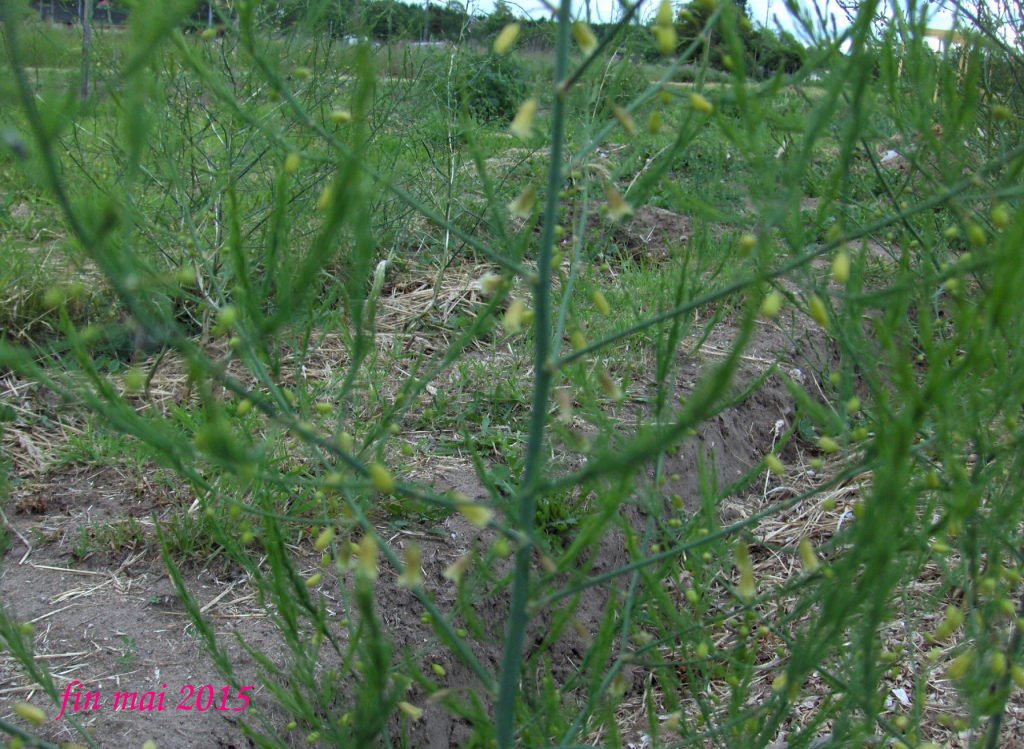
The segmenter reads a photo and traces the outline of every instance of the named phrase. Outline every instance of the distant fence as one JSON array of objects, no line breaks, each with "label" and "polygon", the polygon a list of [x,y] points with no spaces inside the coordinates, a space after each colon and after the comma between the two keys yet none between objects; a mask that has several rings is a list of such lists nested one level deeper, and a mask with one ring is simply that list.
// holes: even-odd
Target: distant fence
[{"label": "distant fence", "polygon": [[[80,23],[81,9],[81,3],[69,6],[62,3],[52,2],[42,0],[30,4],[39,14],[43,21],[59,24],[72,25]],[[92,20],[94,25],[123,26],[127,24],[128,14],[126,10],[112,7],[108,4],[100,2],[93,5]]]}]

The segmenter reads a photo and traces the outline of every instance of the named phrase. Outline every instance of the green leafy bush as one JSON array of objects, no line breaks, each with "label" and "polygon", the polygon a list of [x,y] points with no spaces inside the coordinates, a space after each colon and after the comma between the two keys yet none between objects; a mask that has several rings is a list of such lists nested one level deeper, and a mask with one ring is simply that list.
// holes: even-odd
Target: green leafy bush
[{"label": "green leafy bush", "polygon": [[526,97],[528,89],[528,79],[523,64],[511,56],[501,56],[490,54],[468,53],[459,56],[455,91],[460,106],[479,122],[486,123],[503,120],[511,120]]},{"label": "green leafy bush", "polygon": [[651,85],[643,67],[625,61],[621,61],[614,64],[607,70],[601,93],[606,102],[605,113],[610,113],[612,107],[616,106],[625,107],[633,101]]}]

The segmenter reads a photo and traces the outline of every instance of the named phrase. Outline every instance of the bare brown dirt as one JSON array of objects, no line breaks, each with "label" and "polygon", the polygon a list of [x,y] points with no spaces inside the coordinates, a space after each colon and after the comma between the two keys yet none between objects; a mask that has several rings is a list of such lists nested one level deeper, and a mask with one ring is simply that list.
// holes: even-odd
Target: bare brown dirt
[{"label": "bare brown dirt", "polygon": [[[31,549],[18,539],[9,551],[0,574],[0,595],[8,612],[35,626],[35,652],[52,670],[61,690],[76,681],[82,683],[81,692],[101,692],[101,708],[74,715],[103,746],[137,746],[150,737],[163,746],[190,746],[200,736],[207,737],[210,746],[233,746],[238,735],[236,714],[177,710],[187,696],[186,685],[214,685],[218,691],[225,683],[205,656],[170,582],[151,550],[128,548],[78,561],[73,550],[76,534],[103,520],[159,510],[155,503],[144,508],[144,499],[125,491],[115,471],[81,471],[47,487],[15,491],[17,511],[11,520],[12,530],[31,543]],[[39,689],[25,683],[8,657],[0,661],[0,692],[9,706],[14,700],[39,702]],[[166,710],[113,710],[115,693],[148,692],[165,692]],[[194,575],[195,592],[205,605],[221,595],[231,583],[208,570]],[[40,735],[54,742],[79,741],[66,718],[59,721],[47,705],[52,721],[45,725]],[[230,621],[230,596],[213,605],[212,615]]]},{"label": "bare brown dirt", "polygon": [[[0,573],[0,595],[8,612],[36,627],[35,651],[53,670],[59,690],[78,680],[82,692],[100,692],[102,708],[74,714],[101,746],[137,746],[151,738],[160,746],[249,747],[239,722],[258,709],[281,729],[284,721],[260,680],[267,678],[235,640],[236,634],[274,659],[288,656],[276,634],[271,611],[257,600],[252,583],[236,570],[220,568],[217,562],[187,571],[187,583],[236,664],[239,683],[251,685],[252,709],[242,712],[179,709],[192,687],[212,686],[219,697],[227,683],[207,654],[153,546],[154,523],[194,501],[189,491],[163,473],[142,469],[74,465],[48,471],[42,448],[22,442],[10,446],[22,453],[8,510],[12,541]],[[698,434],[666,459],[664,496],[682,495],[691,511],[698,503],[697,462],[711,465],[720,485],[732,481],[758,461],[777,432],[776,422],[789,420],[793,408],[781,383],[775,379],[751,397],[703,424]],[[386,568],[375,586],[379,614],[397,653],[413,658],[428,675],[435,662],[448,674],[439,686],[460,690],[481,688],[472,673],[437,643],[430,626],[421,622],[422,607]],[[466,555],[478,560],[495,541],[494,533],[478,529],[456,514],[437,528],[379,529],[400,556],[408,542],[422,546],[425,582],[442,610],[454,610],[456,589],[443,572]],[[575,603],[574,624],[547,650],[553,672],[564,679],[573,673],[605,615],[610,589],[592,588]],[[475,592],[473,606],[479,621],[468,642],[486,668],[498,670],[508,590],[499,584]],[[410,745],[437,747],[459,746],[470,736],[470,727],[415,687],[406,699],[427,709],[423,718],[410,726]],[[438,491],[457,491],[474,499],[488,496],[467,459],[419,468],[414,478],[433,484]],[[775,361],[772,352],[787,348],[776,329],[765,326],[747,357],[740,381],[752,379]],[[5,702],[27,700],[53,709],[6,657],[0,660],[0,695]],[[610,533],[585,563],[591,574],[604,573],[632,561],[621,533]],[[165,710],[113,710],[115,693],[164,693]],[[730,344],[725,330],[683,374],[683,389]],[[56,742],[76,740],[67,717],[44,726],[42,737]],[[527,646],[545,643],[554,611],[538,612]],[[328,600],[338,601],[334,586],[348,586],[351,581],[329,575],[319,590]],[[635,506],[623,508],[635,527],[642,527],[647,512]],[[299,552],[300,569],[315,570],[318,560],[309,549]],[[499,581],[510,568],[506,560],[489,571]],[[52,398],[40,397],[38,408],[53,407]]]},{"label": "bare brown dirt", "polygon": [[606,216],[591,214],[588,220],[588,237],[602,237],[604,241],[598,240],[598,246],[604,245],[604,254],[611,256],[625,256],[641,262],[656,262],[666,260],[671,253],[679,251],[694,236],[691,220],[687,216],[654,206],[641,206],[627,221],[621,222],[610,221]]},{"label": "bare brown dirt", "polygon": [[[139,746],[150,738],[161,747],[251,747],[243,722],[281,736],[293,746],[308,746],[303,729],[287,730],[289,719],[267,690],[273,680],[239,643],[240,639],[282,666],[291,658],[275,623],[275,610],[260,599],[254,580],[212,555],[180,560],[186,584],[234,665],[236,681],[230,686],[208,654],[163,565],[154,538],[156,525],[192,506],[196,497],[170,474],[147,465],[92,466],[78,463],[56,467],[51,461],[69,435],[83,435],[83,422],[51,396],[7,375],[0,390],[27,429],[5,431],[2,444],[13,465],[11,499],[4,508],[9,546],[0,563],[0,598],[7,613],[33,625],[36,659],[51,668],[59,691],[78,680],[84,691],[101,693],[101,708],[75,714],[100,747]],[[674,512],[697,513],[709,482],[715,493],[752,469],[793,424],[796,412],[784,378],[825,399],[819,380],[837,361],[826,335],[797,314],[759,324],[730,391],[735,394],[766,374],[763,385],[706,421],[676,449],[665,453],[661,486],[651,470],[636,472],[637,493],[619,506],[617,524],[571,569],[542,577],[552,591],[587,576],[611,573],[635,560],[627,539],[648,525],[651,517]],[[498,537],[456,514],[439,521],[391,524],[383,517],[377,530],[400,557],[410,543],[422,548],[424,585],[441,611],[454,616],[453,625],[466,630],[465,643],[488,671],[498,671],[508,603],[508,558],[484,563]],[[398,660],[410,664],[457,702],[483,689],[473,672],[440,644],[416,597],[398,583],[396,571],[383,563],[375,587],[375,607]],[[529,676],[545,668],[560,681],[575,675],[625,579],[589,589],[572,599],[571,624],[555,639],[550,631],[566,601],[536,611],[528,631],[526,661]],[[391,728],[412,747],[465,746],[474,728],[447,708],[432,688],[414,685],[404,698],[425,710],[420,721],[394,717]],[[9,717],[13,703],[25,700],[45,708],[50,716],[40,735],[53,742],[79,741],[66,718],[57,721],[51,704],[8,654],[0,654],[0,716]],[[494,503],[465,455],[416,461],[405,478]],[[781,517],[774,543],[793,543],[807,527],[841,526],[860,490],[851,485],[831,496],[839,505],[826,516],[818,507],[800,507]],[[682,354],[676,397],[689,396],[695,383],[727,355],[737,331],[723,324],[697,350]],[[723,522],[738,520],[793,494],[784,481],[768,475],[718,507]],[[644,744],[646,699],[659,699],[639,672],[624,670],[622,731],[637,746]],[[330,570],[315,591],[339,622],[351,615],[352,574]],[[242,705],[235,688],[252,684],[249,710],[177,710],[190,693],[188,687],[211,687],[218,698],[228,686],[229,707]],[[627,395],[628,405],[616,429],[627,439],[649,414],[651,381],[641,379]],[[444,574],[461,559],[473,566],[467,595],[473,620],[458,616],[457,586]],[[164,710],[113,710],[115,693],[164,694]],[[320,569],[320,556],[307,544],[293,548],[297,571],[306,576]],[[559,452],[555,458],[565,470],[586,466],[586,454]],[[786,462],[802,467],[807,448],[793,441],[781,455]],[[774,555],[759,555],[759,577],[780,574]],[[318,665],[324,674],[340,664],[327,653]],[[410,292],[426,304],[432,290],[414,285]],[[173,388],[155,389],[154,400],[171,399]],[[344,645],[348,629],[339,625],[336,635]],[[418,433],[409,440],[433,439],[433,435]],[[543,645],[544,664],[533,658]],[[665,217],[650,218],[656,229]],[[766,667],[774,656],[766,646]],[[577,424],[583,434],[594,425]],[[341,696],[352,691],[342,682]]]}]

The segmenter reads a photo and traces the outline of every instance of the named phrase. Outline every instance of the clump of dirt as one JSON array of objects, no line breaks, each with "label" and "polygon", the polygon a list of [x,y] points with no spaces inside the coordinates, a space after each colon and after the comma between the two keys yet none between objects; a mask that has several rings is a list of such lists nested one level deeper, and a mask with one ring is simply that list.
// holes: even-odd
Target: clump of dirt
[{"label": "clump of dirt", "polygon": [[629,257],[639,262],[660,262],[667,259],[690,241],[693,235],[692,221],[687,216],[654,206],[641,206],[629,217],[621,221],[613,221],[607,215],[606,210],[588,215],[587,230],[588,242],[595,243],[605,255]]},{"label": "clump of dirt", "polygon": [[[834,344],[822,330],[801,315],[792,314],[780,323],[761,321],[742,355],[731,385],[714,414],[697,425],[692,434],[666,453],[662,465],[661,495],[672,500],[673,507],[692,514],[702,507],[702,493],[709,491],[716,496],[740,479],[762,460],[793,425],[797,416],[795,403],[786,380],[795,382],[817,400],[825,401],[825,393],[818,380],[820,373],[831,371],[838,363],[838,354]],[[675,398],[684,402],[692,395],[698,382],[728,356],[739,331],[722,323],[697,348],[686,353],[676,374]],[[636,392],[629,394],[641,406],[632,409],[630,420],[647,420],[653,417],[647,404],[654,402],[656,382],[636,382]],[[789,446],[782,451],[783,458],[794,456],[795,447]],[[654,469],[649,465],[646,476],[653,481]],[[588,434],[589,426],[577,430]]]},{"label": "clump of dirt", "polygon": [[113,466],[88,466],[76,464],[53,471],[40,478],[23,482],[12,493],[13,506],[19,514],[44,516],[48,523],[59,524],[66,533],[99,523],[123,521],[127,518],[145,519],[164,508],[178,506],[184,489],[176,483],[154,480],[159,474],[153,471],[139,472]]},{"label": "clump of dirt", "polygon": [[[726,486],[739,480],[770,451],[774,443],[792,423],[794,408],[791,397],[778,377],[771,377],[745,401],[708,419],[697,428],[697,434],[665,457],[663,473],[667,480],[663,489],[671,496],[678,497],[687,512],[696,512],[701,506],[703,492],[708,491],[715,495]],[[706,486],[702,486],[702,470],[705,474]]]}]

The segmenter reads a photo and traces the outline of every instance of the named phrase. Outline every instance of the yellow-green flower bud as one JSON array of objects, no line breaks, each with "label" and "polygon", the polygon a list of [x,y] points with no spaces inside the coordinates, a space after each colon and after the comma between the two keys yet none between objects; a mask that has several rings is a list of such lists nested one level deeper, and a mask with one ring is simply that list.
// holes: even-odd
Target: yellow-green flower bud
[{"label": "yellow-green flower bud", "polygon": [[405,549],[404,558],[404,569],[398,580],[398,584],[403,587],[410,589],[421,587],[423,583],[422,568],[422,553],[420,547],[416,544],[411,544]]},{"label": "yellow-green flower bud", "polygon": [[238,322],[238,313],[237,308],[230,304],[225,306],[218,311],[217,320],[218,323],[222,328],[227,329],[233,328]]},{"label": "yellow-green flower bud", "polygon": [[815,573],[820,567],[820,563],[817,557],[813,546],[809,539],[803,537],[799,544],[798,549],[802,564],[805,571],[809,573]]},{"label": "yellow-green flower bud", "polygon": [[633,214],[633,208],[624,198],[615,186],[609,183],[605,188],[606,198],[608,203],[607,208],[607,213],[610,219],[617,222],[626,218]]},{"label": "yellow-green flower bud", "polygon": [[833,454],[839,452],[840,446],[837,441],[832,438],[827,436],[823,436],[818,441],[818,445],[822,451],[828,454]]},{"label": "yellow-green flower bud", "polygon": [[370,479],[373,486],[378,492],[385,494],[389,494],[393,492],[397,486],[394,478],[388,469],[382,464],[378,462],[374,462],[369,465],[368,470]]},{"label": "yellow-green flower bud", "polygon": [[968,674],[974,662],[975,654],[973,650],[969,650],[964,652],[955,658],[950,665],[947,671],[947,675],[954,680],[959,680]]},{"label": "yellow-green flower bud", "polygon": [[677,32],[674,27],[670,25],[666,26],[659,25],[653,27],[652,31],[658,51],[665,56],[669,56],[674,54],[676,50],[678,42]]},{"label": "yellow-green flower bud", "polygon": [[124,374],[124,386],[127,393],[139,393],[145,388],[147,376],[141,369],[135,368],[131,368]]},{"label": "yellow-green flower bud", "polygon": [[972,223],[967,228],[967,237],[969,242],[976,247],[980,247],[985,245],[987,241],[987,236],[984,228],[977,224]]},{"label": "yellow-green flower bud", "polygon": [[770,453],[764,457],[764,461],[766,468],[772,473],[779,476],[784,475],[786,470],[784,465],[780,459],[773,453]]},{"label": "yellow-green flower bud", "polygon": [[590,27],[585,22],[579,21],[575,21],[572,27],[572,33],[577,43],[584,55],[589,56],[598,47],[598,42],[596,37]]},{"label": "yellow-green flower bud", "polygon": [[691,106],[694,110],[703,114],[709,115],[714,112],[714,105],[706,98],[702,94],[694,92],[690,96],[690,102]]},{"label": "yellow-green flower bud", "polygon": [[751,601],[756,595],[756,586],[753,567],[749,552],[749,548],[746,543],[741,541],[736,544],[736,567],[740,576],[740,581],[736,591],[737,595],[744,601]]},{"label": "yellow-green flower bud", "polygon": [[536,188],[531,185],[525,188],[508,206],[509,211],[514,215],[521,218],[526,219],[530,217],[536,200]]},{"label": "yellow-green flower bud", "polygon": [[751,233],[744,233],[739,240],[739,253],[741,257],[746,257],[750,255],[757,245],[757,236]]},{"label": "yellow-green flower bud", "polygon": [[517,334],[521,331],[523,324],[523,320],[526,310],[526,306],[523,300],[516,298],[511,301],[504,315],[502,323],[504,330],[511,335]]},{"label": "yellow-green flower bud", "polygon": [[482,292],[490,296],[500,290],[503,283],[503,277],[494,273],[485,273],[480,279],[479,283]]},{"label": "yellow-green flower bud", "polygon": [[1024,690],[1024,667],[1015,664],[1011,666],[1010,672],[1012,680],[1017,687]]},{"label": "yellow-green flower bud", "polygon": [[1006,204],[998,204],[992,209],[991,218],[994,225],[1000,229],[1004,229],[1009,226],[1011,218],[1009,209]]},{"label": "yellow-green flower bud", "polygon": [[991,653],[989,659],[989,669],[993,676],[997,678],[1004,676],[1007,670],[1007,660],[1006,656],[1002,651],[996,650]]},{"label": "yellow-green flower bud", "polygon": [[316,203],[316,208],[322,212],[326,211],[333,205],[334,197],[333,185],[326,185],[323,189]]},{"label": "yellow-green flower bud", "polygon": [[357,573],[362,577],[369,580],[375,580],[377,576],[378,546],[374,536],[368,533],[362,537],[357,548],[357,558],[356,565]]},{"label": "yellow-green flower bud", "polygon": [[827,309],[822,299],[817,295],[812,295],[808,300],[808,310],[810,315],[821,327],[827,331],[831,328]]},{"label": "yellow-green flower bud", "polygon": [[776,317],[781,309],[783,301],[783,297],[781,293],[773,290],[764,299],[760,308],[760,314],[764,317],[770,319]]},{"label": "yellow-green flower bud", "polygon": [[417,707],[406,701],[402,701],[398,703],[399,709],[412,720],[416,721],[422,718],[424,712],[422,708]]},{"label": "yellow-green flower bud", "polygon": [[13,709],[14,713],[30,724],[38,726],[46,723],[46,714],[39,708],[28,703],[20,702],[14,705]]},{"label": "yellow-green flower bud", "polygon": [[338,435],[337,440],[338,447],[345,453],[352,453],[354,449],[354,439],[350,433],[343,431]]},{"label": "yellow-green flower bud", "polygon": [[525,141],[530,139],[533,132],[533,122],[539,106],[539,101],[535,98],[529,98],[519,108],[509,128],[512,134],[521,140]]},{"label": "yellow-green flower bud", "polygon": [[599,377],[601,386],[606,395],[616,401],[620,401],[624,398],[624,394],[620,386],[611,376],[607,370],[602,370]]},{"label": "yellow-green flower bud", "polygon": [[614,116],[629,136],[636,136],[638,131],[634,118],[627,110],[620,106],[615,106],[614,111]]},{"label": "yellow-green flower bud", "polygon": [[673,6],[671,0],[661,0],[654,23],[655,26],[673,26]]},{"label": "yellow-green flower bud", "polygon": [[183,286],[191,286],[195,284],[197,280],[197,273],[194,268],[187,266],[182,266],[175,273],[174,278],[177,283]]},{"label": "yellow-green flower bud", "polygon": [[490,523],[493,518],[494,514],[492,510],[482,505],[468,502],[463,502],[458,504],[458,511],[472,524],[479,528],[484,528]]},{"label": "yellow-green flower bud", "polygon": [[325,527],[318,535],[314,544],[314,549],[319,552],[324,551],[332,542],[335,536],[335,530],[331,527]]},{"label": "yellow-green flower bud", "polygon": [[442,574],[445,578],[454,583],[459,584],[463,578],[469,566],[471,559],[471,555],[467,554],[460,557],[447,567]]},{"label": "yellow-green flower bud", "polygon": [[832,264],[832,275],[834,280],[840,284],[846,284],[850,278],[851,262],[849,254],[844,250],[840,250],[835,257]]},{"label": "yellow-green flower bud", "polygon": [[507,54],[515,43],[520,33],[521,27],[519,23],[513,22],[505,26],[498,35],[494,42],[493,49],[496,54],[501,55]]},{"label": "yellow-green flower bud", "polygon": [[659,111],[653,111],[650,115],[648,122],[648,132],[652,134],[657,134],[663,129],[663,117]]}]

